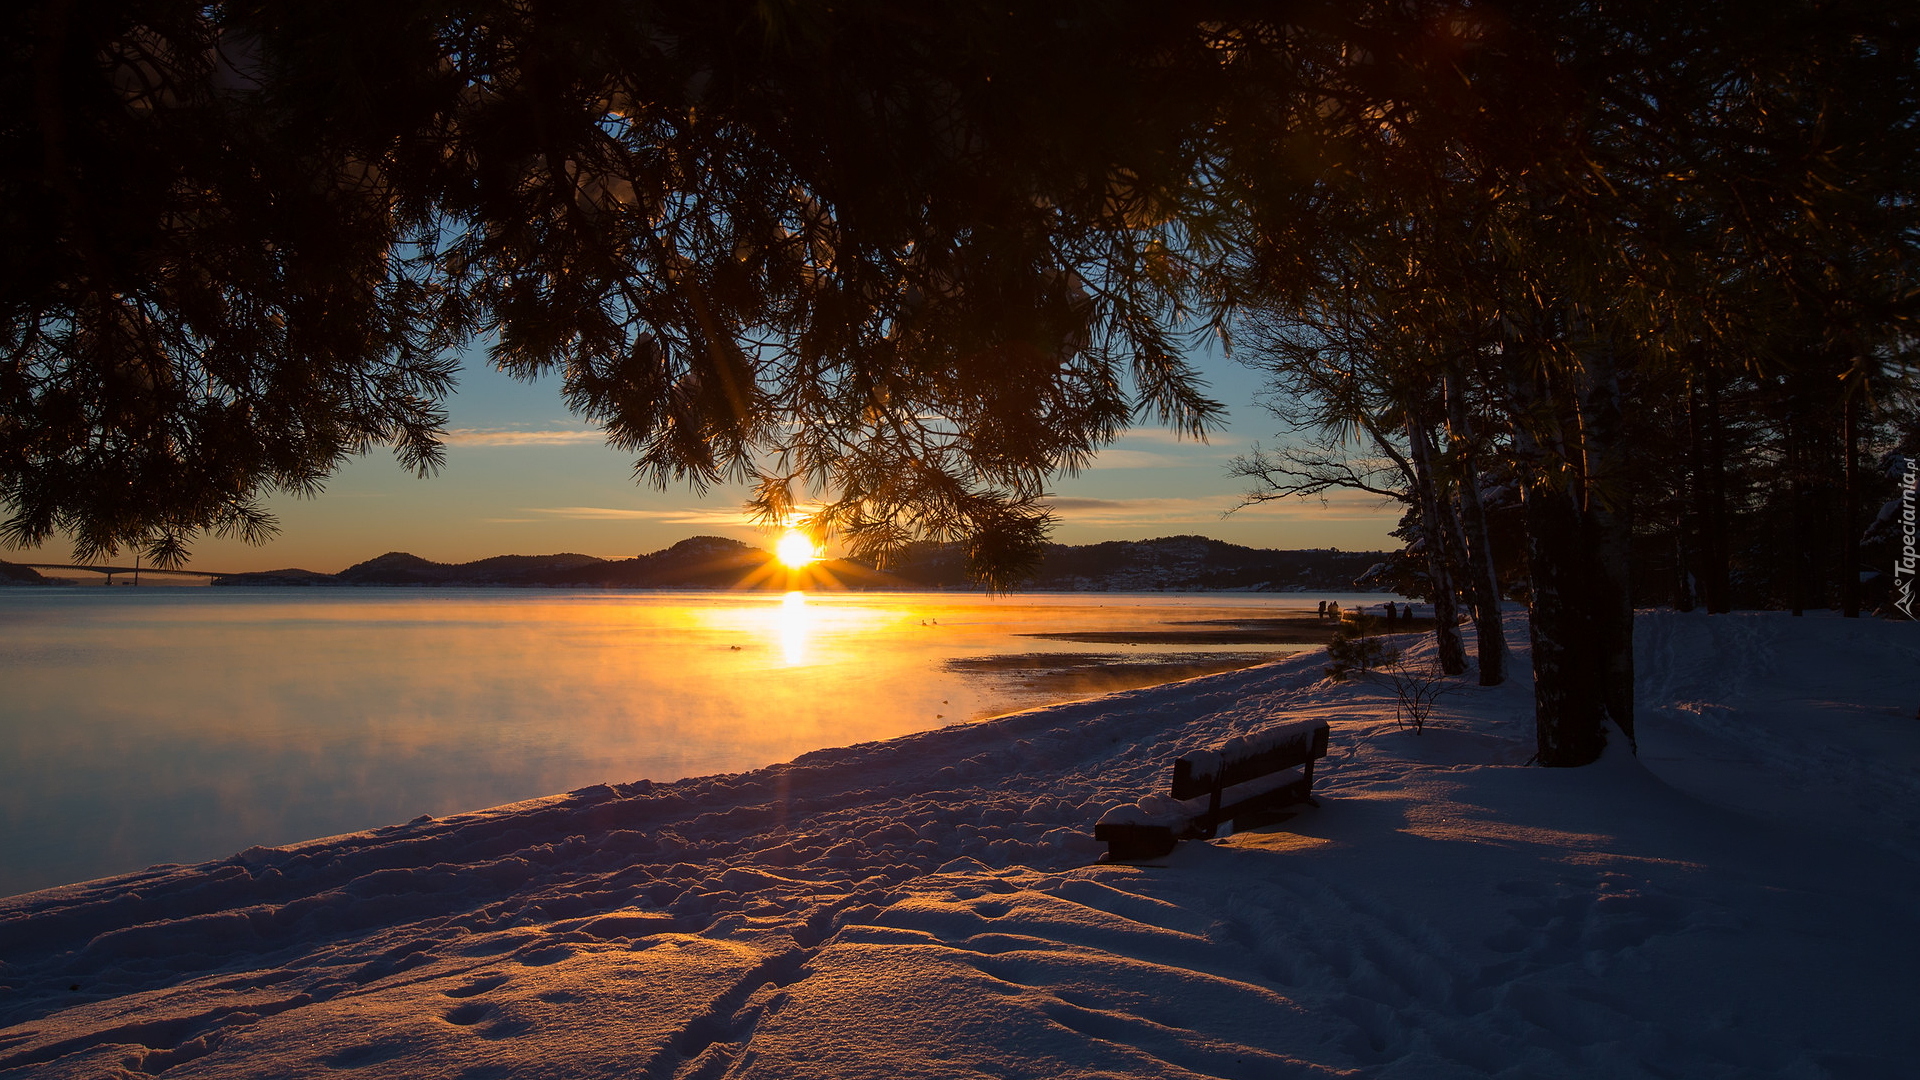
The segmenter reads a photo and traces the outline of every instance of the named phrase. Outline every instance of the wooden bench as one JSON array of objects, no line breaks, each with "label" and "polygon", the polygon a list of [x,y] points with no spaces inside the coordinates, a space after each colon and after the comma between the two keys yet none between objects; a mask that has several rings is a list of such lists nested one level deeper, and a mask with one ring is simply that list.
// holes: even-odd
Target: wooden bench
[{"label": "wooden bench", "polygon": [[[1300,803],[1318,806],[1311,794],[1314,762],[1327,754],[1329,727],[1325,721],[1295,721],[1231,740],[1218,750],[1199,753],[1176,760],[1170,790],[1172,799],[1186,801],[1207,797],[1207,809],[1178,825],[1106,820],[1095,826],[1095,838],[1109,844],[1108,861],[1128,861],[1158,857],[1169,853],[1180,839],[1213,839],[1221,822],[1232,821],[1236,829],[1260,827],[1291,815],[1278,812],[1284,807]],[[1223,805],[1223,797],[1232,788],[1290,769],[1299,769],[1301,775]]]}]

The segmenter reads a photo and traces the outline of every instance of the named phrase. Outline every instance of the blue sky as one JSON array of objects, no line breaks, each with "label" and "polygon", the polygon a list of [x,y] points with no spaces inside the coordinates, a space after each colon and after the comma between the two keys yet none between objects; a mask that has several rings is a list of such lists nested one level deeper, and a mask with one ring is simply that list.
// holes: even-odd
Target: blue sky
[{"label": "blue sky", "polygon": [[[630,458],[605,446],[598,433],[566,411],[556,376],[527,386],[490,369],[476,353],[451,401],[446,466],[435,478],[416,480],[382,450],[348,464],[316,499],[275,498],[269,505],[281,522],[280,536],[262,547],[208,538],[195,545],[192,567],[229,572],[296,567],[329,573],[388,551],[406,551],[439,562],[458,562],[495,555],[570,552],[622,558],[653,551],[695,534],[723,535],[769,547],[775,538],[748,525],[740,513],[741,488],[718,488],[701,498],[685,488],[663,492],[633,483]],[[1222,516],[1236,504],[1243,484],[1226,475],[1227,461],[1259,440],[1271,446],[1276,423],[1254,403],[1258,375],[1216,354],[1196,358],[1210,382],[1212,395],[1228,404],[1228,425],[1205,444],[1175,438],[1165,430],[1135,429],[1100,456],[1094,468],[1056,484],[1057,541],[1074,544],[1195,533],[1256,547],[1372,549],[1389,547],[1398,509],[1380,509],[1371,496],[1265,505]],[[13,561],[65,559],[57,540],[34,554],[11,553]]]}]

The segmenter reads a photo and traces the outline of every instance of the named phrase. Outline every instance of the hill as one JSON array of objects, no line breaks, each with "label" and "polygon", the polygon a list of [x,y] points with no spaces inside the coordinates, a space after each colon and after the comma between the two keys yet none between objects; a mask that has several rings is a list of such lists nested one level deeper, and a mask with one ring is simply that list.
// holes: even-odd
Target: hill
[{"label": "hill", "polygon": [[420,585],[516,585],[545,584],[547,575],[568,572],[605,561],[592,556],[568,553],[536,556],[503,555],[461,564],[436,563],[404,552],[390,552],[347,569],[334,576],[342,584]]},{"label": "hill", "polygon": [[504,555],[458,564],[438,563],[406,552],[389,552],[332,575],[297,569],[233,575],[217,579],[213,584],[230,586],[345,585],[472,587],[544,587],[647,589],[913,589],[917,584],[848,560],[828,559],[796,572],[779,565],[770,551],[724,537],[696,536],[655,553],[614,561],[576,553],[541,555]]},{"label": "hill", "polygon": [[[953,545],[916,545],[883,570],[858,560],[828,559],[800,571],[789,571],[761,547],[718,536],[695,536],[656,552],[627,559],[604,559],[582,554],[503,555],[461,564],[438,563],[405,552],[389,552],[332,575],[294,569],[229,576],[215,581],[217,585],[344,585],[662,589],[969,589],[963,552]],[[1324,592],[1356,590],[1355,580],[1387,557],[1382,553],[1318,549],[1283,551],[1251,548],[1189,534],[1138,541],[1113,541],[1090,545],[1049,545],[1037,575],[1026,587],[1038,591],[1215,591]]]},{"label": "hill", "polygon": [[0,561],[0,586],[15,585],[30,585],[53,584],[50,580],[31,567]]},{"label": "hill", "polygon": [[[1043,591],[1206,591],[1327,592],[1355,590],[1355,580],[1388,557],[1383,552],[1343,552],[1336,549],[1277,550],[1252,548],[1195,535],[1181,535],[1137,541],[1112,541],[1088,545],[1048,545],[1035,578],[1026,587]],[[965,587],[964,557],[954,546],[915,545],[890,571],[927,587]]]},{"label": "hill", "polygon": [[680,542],[665,550],[627,560],[597,562],[546,575],[547,584],[638,589],[677,588],[706,589],[911,589],[914,584],[854,562],[837,559],[823,560],[797,572],[780,565],[770,551],[741,542],[716,536],[697,536]]}]

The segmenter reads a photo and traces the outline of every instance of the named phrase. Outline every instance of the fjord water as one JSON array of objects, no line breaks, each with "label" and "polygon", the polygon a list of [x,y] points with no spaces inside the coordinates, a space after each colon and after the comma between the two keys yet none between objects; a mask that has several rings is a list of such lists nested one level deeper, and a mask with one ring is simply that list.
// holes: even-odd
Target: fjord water
[{"label": "fjord water", "polygon": [[[1143,647],[1076,643],[1018,636],[1036,631],[1129,630],[1179,622],[1270,616],[1312,607],[1316,597],[1294,595],[922,594],[576,593],[539,590],[60,588],[0,590],[0,896],[170,862],[220,858],[238,851],[493,806],[606,782],[661,780],[760,767],[813,749],[892,737],[1079,695],[948,665],[967,658],[1043,653],[1141,655]],[[1285,647],[1241,646],[1266,656]]]}]

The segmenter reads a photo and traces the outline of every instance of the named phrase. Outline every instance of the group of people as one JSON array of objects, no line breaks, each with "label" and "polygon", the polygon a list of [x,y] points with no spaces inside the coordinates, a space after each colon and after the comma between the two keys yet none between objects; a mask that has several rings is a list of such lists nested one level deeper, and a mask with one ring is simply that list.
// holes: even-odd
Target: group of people
[{"label": "group of people", "polygon": [[[1401,605],[1396,613],[1396,605],[1391,601],[1383,603],[1386,628],[1393,629],[1400,620],[1410,621],[1413,617],[1413,610],[1410,604]],[[1318,611],[1319,620],[1338,622],[1341,616],[1340,608],[1337,602],[1329,601],[1320,601]],[[1364,606],[1360,610],[1364,612]]]}]

